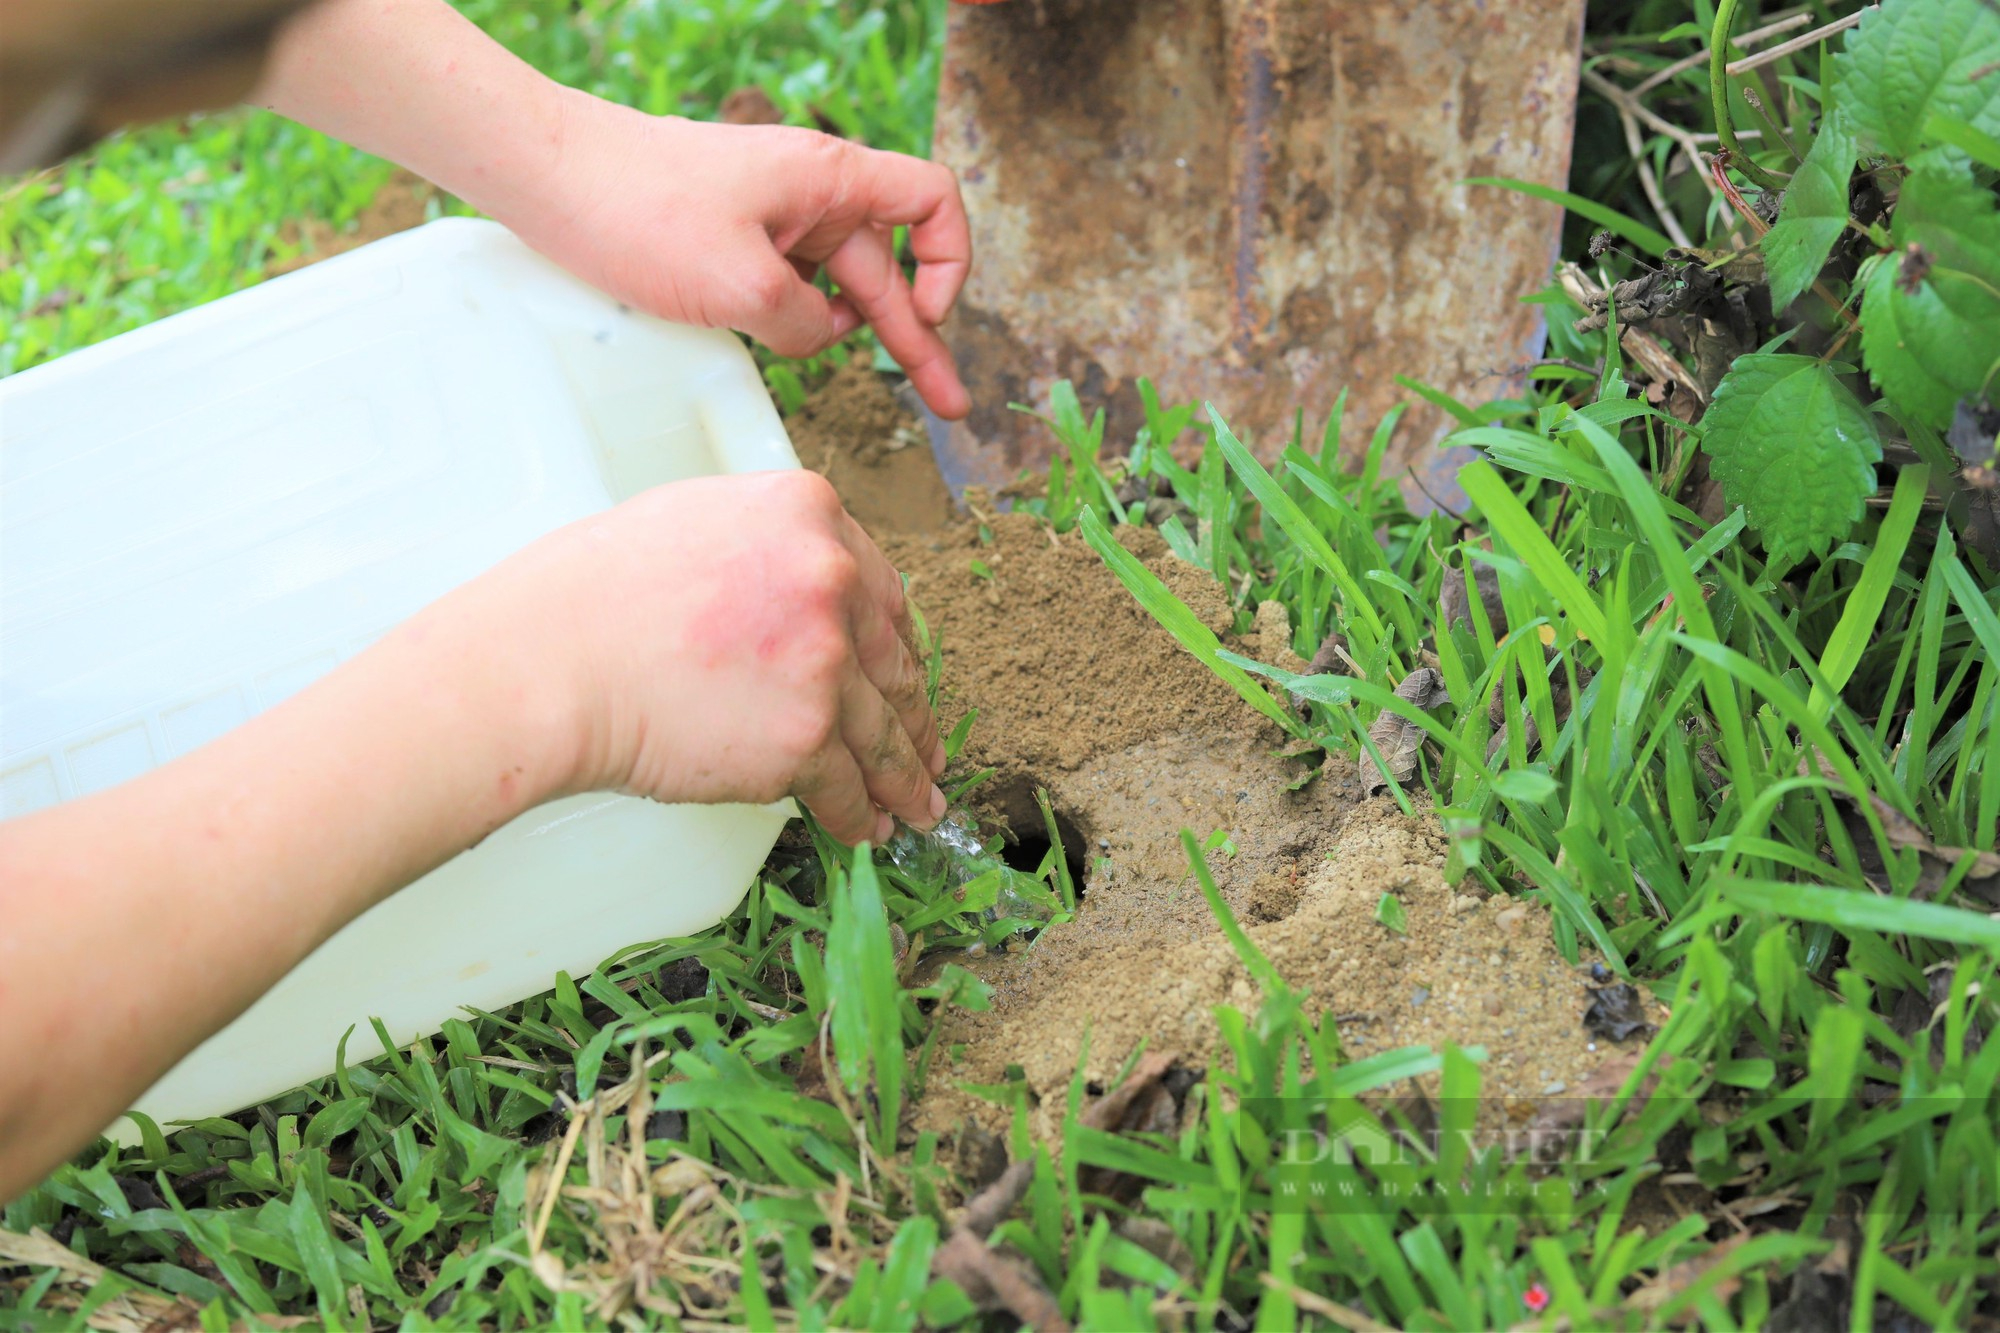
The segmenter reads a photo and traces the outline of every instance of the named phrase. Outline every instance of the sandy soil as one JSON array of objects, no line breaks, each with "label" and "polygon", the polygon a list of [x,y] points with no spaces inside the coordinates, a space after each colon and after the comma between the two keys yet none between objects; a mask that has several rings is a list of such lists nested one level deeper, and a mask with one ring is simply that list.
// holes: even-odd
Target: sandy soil
[{"label": "sandy soil", "polygon": [[[1000,1128],[1005,1113],[957,1085],[998,1083],[1018,1064],[1040,1104],[1038,1130],[1055,1135],[1070,1078],[1081,1058],[1089,1080],[1107,1082],[1138,1047],[1176,1052],[1190,1070],[1216,1059],[1214,1006],[1256,1009],[1255,985],[1216,927],[1180,849],[1179,831],[1226,832],[1235,851],[1209,854],[1222,896],[1287,981],[1336,1018],[1343,1047],[1357,1058],[1410,1044],[1484,1046],[1486,1090],[1513,1120],[1581,1083],[1610,1053],[1582,1027],[1591,977],[1557,953],[1543,909],[1444,880],[1447,846],[1434,820],[1404,818],[1388,798],[1365,799],[1352,766],[1335,759],[1298,791],[1299,763],[1277,755],[1281,737],[1152,623],[1077,536],[1054,536],[1030,518],[984,514],[912,535],[878,510],[889,487],[850,495],[944,641],[946,722],[979,711],[960,768],[995,767],[973,808],[1032,839],[1041,831],[1032,793],[1046,787],[1068,840],[1080,842],[1086,872],[1081,913],[1022,949],[965,961],[996,987],[992,1010],[948,1017],[943,1059],[916,1114],[918,1127],[950,1132],[969,1120]],[[1222,589],[1203,571],[1178,561],[1151,530],[1121,529],[1121,539],[1218,631],[1229,631],[1233,614]],[[824,434],[821,414],[810,437],[817,463],[841,487],[874,477],[862,461],[890,427],[875,417],[850,445]],[[1376,921],[1383,894],[1400,900],[1408,928],[1400,934]],[[842,402],[863,396],[846,373],[828,392]],[[906,474],[930,457],[915,447],[899,453]],[[1253,631],[1239,651],[1281,650]]]}]

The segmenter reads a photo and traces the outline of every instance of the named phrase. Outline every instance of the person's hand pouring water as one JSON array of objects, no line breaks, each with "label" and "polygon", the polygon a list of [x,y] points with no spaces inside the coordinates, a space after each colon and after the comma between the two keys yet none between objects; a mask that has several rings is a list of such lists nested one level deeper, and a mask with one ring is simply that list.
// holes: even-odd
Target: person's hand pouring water
[{"label": "person's hand pouring water", "polygon": [[[166,1071],[358,915],[532,807],[568,793],[614,789],[672,802],[803,801],[835,838],[886,840],[897,816],[928,830],[946,808],[934,780],[945,764],[897,575],[819,476],[773,473],[669,484],[543,539],[432,605],[300,693],[190,754],[108,789],[0,825],[0,1203],[84,1145]],[[633,112],[556,86],[489,40],[442,0],[326,0],[285,25],[257,95],[264,103],[410,167],[501,220],[576,274],[655,316],[745,331],[784,355],[814,354],[868,322],[938,414],[963,416],[969,402],[937,331],[966,276],[970,242],[955,182],[942,168],[800,130],[708,126]],[[0,161],[39,161],[116,121],[120,99],[91,100],[132,73],[133,49],[92,50],[89,4],[33,0],[8,15],[10,44],[48,57],[20,98],[0,101]],[[217,78],[239,71],[241,24],[218,40]],[[907,283],[891,246],[894,228],[907,227],[918,271]],[[159,71],[167,88],[214,87],[177,68]],[[199,38],[200,16],[160,5]],[[840,290],[830,298],[811,282],[823,268]]]}]

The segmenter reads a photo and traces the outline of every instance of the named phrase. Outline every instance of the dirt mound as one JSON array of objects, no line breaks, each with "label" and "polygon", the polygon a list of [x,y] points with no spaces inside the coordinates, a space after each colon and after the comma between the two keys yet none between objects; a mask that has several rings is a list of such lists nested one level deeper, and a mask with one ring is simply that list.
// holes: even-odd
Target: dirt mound
[{"label": "dirt mound", "polygon": [[827,476],[841,494],[851,514],[878,540],[890,534],[930,532],[944,527],[953,517],[951,497],[933,461],[921,419],[893,394],[882,375],[859,363],[841,367],[787,419],[786,426],[803,466]]},{"label": "dirt mound", "polygon": [[[1525,903],[1458,893],[1443,879],[1444,841],[1431,822],[1407,819],[1385,798],[1354,808],[1327,851],[1295,857],[1290,864],[1302,880],[1279,920],[1246,921],[1246,933],[1292,987],[1310,994],[1312,1010],[1334,1013],[1343,1049],[1356,1059],[1411,1045],[1484,1047],[1483,1094],[1495,1100],[1486,1120],[1526,1120],[1540,1100],[1577,1087],[1605,1058],[1580,1024],[1589,1002],[1587,971],[1569,967],[1554,947],[1545,912]],[[1172,912],[1149,927],[1102,930],[1103,910],[1088,897],[1077,921],[1050,929],[1035,945],[994,965],[975,965],[997,988],[990,1012],[953,1014],[943,1040],[962,1049],[960,1061],[940,1071],[919,1114],[923,1126],[947,1131],[969,1119],[999,1129],[1005,1110],[950,1085],[1001,1083],[1018,1064],[1038,1101],[1038,1131],[1056,1139],[1069,1082],[1081,1058],[1087,1079],[1107,1085],[1139,1047],[1175,1053],[1187,1068],[1203,1069],[1218,1055],[1214,1008],[1225,1003],[1253,1015],[1261,999],[1245,967],[1218,930],[1191,931],[1187,911]],[[1166,888],[1201,910],[1199,890],[1184,872],[1177,882],[1121,886],[1114,877],[1092,878],[1089,892],[1144,901]],[[1377,921],[1378,902],[1386,892],[1402,903],[1407,925],[1401,934]],[[1229,857],[1211,852],[1213,868],[1224,870]],[[1283,830],[1253,828],[1246,839]],[[1264,898],[1246,893],[1253,910]]]},{"label": "dirt mound", "polygon": [[[1266,724],[1149,618],[1078,535],[1055,535],[1030,515],[992,515],[983,523],[963,523],[927,540],[888,539],[883,550],[908,577],[911,596],[943,635],[948,710],[979,710],[973,733],[984,761],[1049,777],[1148,739],[1190,732],[1239,737],[1264,736]],[[1176,589],[1213,628],[1228,630],[1232,612],[1220,588],[1201,571],[1175,560],[1152,529],[1120,528],[1120,540]]]},{"label": "dirt mound", "polygon": [[[971,802],[1035,852],[1045,833],[1033,793],[1045,787],[1085,893],[1078,917],[1021,948],[977,958],[927,958],[920,976],[957,961],[994,984],[992,1010],[949,1015],[940,1060],[916,1116],[921,1127],[950,1132],[969,1120],[1000,1128],[1006,1112],[958,1086],[1001,1083],[1019,1065],[1040,1102],[1041,1131],[1055,1137],[1068,1084],[1088,1041],[1087,1077],[1107,1084],[1137,1047],[1176,1052],[1190,1069],[1216,1058],[1213,1007],[1224,1002],[1252,1012],[1259,1002],[1251,979],[1218,930],[1180,848],[1183,827],[1215,847],[1207,856],[1223,897],[1286,980],[1336,1016],[1343,1048],[1359,1057],[1406,1045],[1486,1047],[1486,1093],[1531,1102],[1575,1086],[1604,1060],[1582,1027],[1589,977],[1560,958],[1540,907],[1456,890],[1443,879],[1446,843],[1433,821],[1405,819],[1386,798],[1366,801],[1352,765],[1334,759],[1315,777],[1275,752],[1282,737],[1155,625],[1078,536],[1056,536],[1031,517],[981,514],[920,537],[877,532],[944,644],[944,722],[979,711],[958,770],[996,769]],[[1234,611],[1208,572],[1176,559],[1152,529],[1120,528],[1120,540],[1219,633],[1230,634]],[[1273,619],[1233,646],[1269,657],[1287,649]],[[1397,933],[1375,919],[1385,893],[1401,902],[1407,926]],[[868,474],[843,462],[835,441],[834,484]],[[910,463],[931,467],[928,450],[907,450]]]}]

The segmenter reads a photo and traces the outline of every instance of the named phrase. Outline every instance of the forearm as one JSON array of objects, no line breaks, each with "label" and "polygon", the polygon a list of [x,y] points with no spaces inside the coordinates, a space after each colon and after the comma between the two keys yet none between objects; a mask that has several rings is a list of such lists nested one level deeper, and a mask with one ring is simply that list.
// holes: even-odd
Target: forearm
[{"label": "forearm", "polygon": [[492,216],[507,221],[546,200],[546,185],[562,152],[568,92],[490,39],[444,0],[321,0],[283,28],[252,101],[413,170]]},{"label": "forearm", "polygon": [[0,1143],[0,1202],[12,1197],[84,1144],[185,1053],[229,1021],[321,942],[361,912],[564,785],[569,775],[552,760],[561,726],[533,681],[510,673],[505,648],[482,633],[484,592],[475,585],[430,609],[307,691],[214,743],[129,784],[0,826]]}]

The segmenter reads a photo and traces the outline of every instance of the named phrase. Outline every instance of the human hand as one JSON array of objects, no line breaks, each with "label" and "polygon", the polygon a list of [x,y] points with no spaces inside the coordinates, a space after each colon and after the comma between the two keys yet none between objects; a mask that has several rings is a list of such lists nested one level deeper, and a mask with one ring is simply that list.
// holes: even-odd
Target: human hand
[{"label": "human hand", "polygon": [[[970,401],[938,330],[965,280],[971,256],[968,225],[955,178],[942,166],[799,128],[708,124],[646,114],[563,88],[560,143],[547,181],[498,216],[533,246],[600,288],[660,318],[745,332],[783,356],[809,357],[868,323],[932,410],[949,420],[965,416]],[[913,285],[906,280],[894,254],[893,227],[905,225],[918,266]],[[831,299],[812,285],[822,267],[839,288]]]},{"label": "human hand", "polygon": [[563,750],[556,783],[562,791],[618,789],[670,802],[768,801],[799,797],[831,834],[849,843],[890,837],[894,815],[927,829],[944,813],[945,800],[933,781],[945,766],[899,576],[844,510],[823,477],[802,471],[699,479],[660,487],[539,542],[468,588],[491,641],[527,643],[528,688],[557,694],[558,733]]},{"label": "human hand", "polygon": [[[254,100],[417,172],[502,222],[568,270],[628,303],[665,319],[744,331],[784,356],[811,356],[868,322],[932,409],[950,420],[965,416],[970,403],[938,330],[965,280],[970,262],[969,228],[955,179],[945,167],[794,127],[713,125],[647,115],[556,84],[488,38],[444,0],[320,0],[286,27]],[[904,279],[891,244],[896,226],[906,226],[918,266],[914,287]],[[811,285],[823,267],[841,290],[831,300]]]}]

